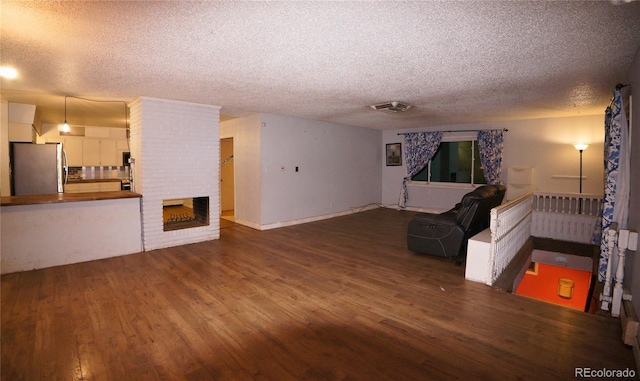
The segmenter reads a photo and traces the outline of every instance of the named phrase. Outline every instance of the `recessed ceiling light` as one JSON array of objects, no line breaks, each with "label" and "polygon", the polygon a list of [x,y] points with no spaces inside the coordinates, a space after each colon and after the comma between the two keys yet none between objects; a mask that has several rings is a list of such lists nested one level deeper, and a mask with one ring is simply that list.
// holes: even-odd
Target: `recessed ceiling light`
[{"label": "recessed ceiling light", "polygon": [[379,104],[371,105],[370,107],[375,110],[378,111],[388,112],[392,113],[403,112],[407,110],[413,106],[399,101],[390,101],[392,102],[387,102]]},{"label": "recessed ceiling light", "polygon": [[0,67],[0,77],[9,79],[13,79],[17,77],[17,72],[15,69],[8,67]]}]

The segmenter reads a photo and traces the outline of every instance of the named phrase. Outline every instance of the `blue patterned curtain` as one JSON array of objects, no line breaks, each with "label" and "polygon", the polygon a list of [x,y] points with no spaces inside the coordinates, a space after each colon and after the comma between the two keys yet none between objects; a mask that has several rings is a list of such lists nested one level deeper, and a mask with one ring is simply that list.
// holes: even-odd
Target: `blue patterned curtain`
[{"label": "blue patterned curtain", "polygon": [[604,197],[600,220],[597,225],[592,242],[600,244],[600,252],[598,272],[599,281],[604,281],[606,275],[607,263],[614,253],[609,253],[606,241],[602,238],[607,232],[612,222],[617,222],[620,229],[626,229],[628,217],[629,179],[628,132],[627,123],[622,101],[621,89],[616,88],[612,105],[607,108],[605,115],[605,130],[604,153],[605,177]]},{"label": "blue patterned curtain", "polygon": [[500,184],[502,168],[503,144],[503,130],[482,130],[477,132],[479,154],[483,171],[487,184]]},{"label": "blue patterned curtain", "polygon": [[[611,131],[611,107],[607,107],[605,111],[604,128],[605,133],[604,140],[604,150],[603,157],[605,193],[606,193],[607,181],[608,174],[607,171],[608,156],[609,146],[611,142],[610,129]],[[591,244],[600,246],[603,232],[603,220],[604,198],[598,213],[596,222],[592,236]],[[609,218],[609,222],[608,227],[611,222]]]},{"label": "blue patterned curtain", "polygon": [[438,131],[436,132],[426,132],[408,133],[404,135],[405,145],[405,155],[407,171],[407,175],[403,180],[399,203],[400,208],[405,208],[408,197],[407,183],[412,177],[418,173],[427,165],[429,160],[434,156],[442,140],[443,132]]}]

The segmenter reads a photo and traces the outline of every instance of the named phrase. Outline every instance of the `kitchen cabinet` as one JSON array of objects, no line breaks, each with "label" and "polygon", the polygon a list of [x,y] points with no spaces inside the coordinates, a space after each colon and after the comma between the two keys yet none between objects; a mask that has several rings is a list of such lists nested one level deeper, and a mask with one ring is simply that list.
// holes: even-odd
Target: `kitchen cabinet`
[{"label": "kitchen cabinet", "polygon": [[36,132],[34,128],[31,124],[13,123],[9,123],[8,138],[10,142],[25,142],[32,143],[36,141]]},{"label": "kitchen cabinet", "polygon": [[[76,167],[121,166],[125,165],[122,160],[122,152],[129,152],[129,147],[125,129],[121,128],[91,127],[72,127],[80,129],[81,135],[61,135],[57,126],[47,125],[43,135],[37,137],[37,143],[47,143],[58,142],[63,143],[63,147],[67,154],[69,162],[69,166]],[[21,139],[28,141],[30,138],[26,132],[21,134]],[[29,134],[35,133],[31,126]]]},{"label": "kitchen cabinet", "polygon": [[100,166],[100,139],[94,139],[84,138],[83,141],[83,166]]},{"label": "kitchen cabinet", "polygon": [[100,183],[96,182],[87,182],[83,183],[79,183],[67,184],[64,188],[65,193],[79,193],[96,192],[100,192]]},{"label": "kitchen cabinet", "polygon": [[64,193],[82,193],[96,192],[121,191],[121,183],[118,181],[110,181],[106,182],[93,182],[71,183],[64,186]]},{"label": "kitchen cabinet", "polygon": [[121,189],[121,183],[119,182],[101,182],[100,184],[99,182],[100,188],[100,192],[115,191],[120,191]]},{"label": "kitchen cabinet", "polygon": [[61,136],[58,125],[49,124],[45,124],[43,127],[43,133],[37,138],[37,143],[63,143],[64,137],[66,136]]},{"label": "kitchen cabinet", "polygon": [[31,140],[11,140],[9,141],[36,142],[36,133],[38,135],[42,134],[42,130],[39,113],[35,105],[23,104],[20,103],[8,102],[8,120],[10,124],[23,125],[26,127],[19,127],[16,129],[26,132],[28,126],[34,129]]},{"label": "kitchen cabinet", "polygon": [[67,156],[68,165],[72,167],[79,167],[83,166],[83,139],[78,137],[66,137],[62,139],[63,148]]},{"label": "kitchen cabinet", "polygon": [[102,166],[116,166],[118,165],[116,144],[116,140],[100,140],[100,161]]},{"label": "kitchen cabinet", "polygon": [[123,154],[126,152],[130,152],[128,142],[125,138],[124,140],[116,140],[117,157],[118,165],[119,166],[129,165],[123,161]]},{"label": "kitchen cabinet", "polygon": [[95,127],[85,126],[85,137],[90,138],[109,138],[110,134],[110,128],[100,127]]},{"label": "kitchen cabinet", "polygon": [[127,130],[124,128],[111,128],[109,129],[110,133],[110,138],[114,140],[124,140],[126,143],[127,137]]},{"label": "kitchen cabinet", "polygon": [[97,139],[85,138],[83,141],[83,166],[118,166],[116,143],[116,140],[102,139]]},{"label": "kitchen cabinet", "polygon": [[68,184],[64,185],[64,193],[79,193],[79,184],[75,183],[71,183],[73,184]]}]

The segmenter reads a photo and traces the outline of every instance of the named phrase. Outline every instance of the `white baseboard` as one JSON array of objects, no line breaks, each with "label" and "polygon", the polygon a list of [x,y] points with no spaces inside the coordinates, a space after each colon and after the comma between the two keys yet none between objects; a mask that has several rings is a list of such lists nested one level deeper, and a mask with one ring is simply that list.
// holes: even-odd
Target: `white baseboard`
[{"label": "white baseboard", "polygon": [[[449,209],[428,208],[416,207],[407,207],[402,210],[414,211],[417,212],[426,213],[439,214],[448,211]],[[401,208],[396,208],[399,209]]]},{"label": "white baseboard", "polygon": [[236,218],[235,222],[240,225],[246,226],[257,230],[262,230],[260,224],[256,224],[245,220],[239,219]]},{"label": "white baseboard", "polygon": [[235,223],[261,231],[290,226],[317,221],[352,214],[360,212],[379,208],[384,206],[379,204],[369,204],[362,207],[353,208],[349,210],[312,217],[279,222],[261,225],[240,219],[236,219]]},{"label": "white baseboard", "polygon": [[261,225],[259,230],[268,230],[283,227],[296,225],[306,223],[313,222],[336,217],[352,214],[363,211],[376,209],[381,206],[378,204],[370,204],[363,207],[357,208],[352,208],[351,210],[338,212],[324,215],[292,220]]}]

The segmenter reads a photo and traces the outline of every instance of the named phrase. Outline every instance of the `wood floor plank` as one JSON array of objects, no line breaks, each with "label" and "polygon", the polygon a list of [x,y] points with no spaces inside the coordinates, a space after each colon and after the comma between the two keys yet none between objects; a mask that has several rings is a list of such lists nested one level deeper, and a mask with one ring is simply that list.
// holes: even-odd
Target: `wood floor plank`
[{"label": "wood floor plank", "polygon": [[378,209],[341,217],[262,232],[239,225],[226,226],[217,240],[90,262],[1,276],[1,378],[9,380],[329,380],[572,379],[575,367],[618,369],[635,368],[632,350],[622,343],[620,321],[602,314],[589,314],[510,294],[464,279],[464,268],[450,261],[412,253],[406,249],[406,227],[414,212]]}]

